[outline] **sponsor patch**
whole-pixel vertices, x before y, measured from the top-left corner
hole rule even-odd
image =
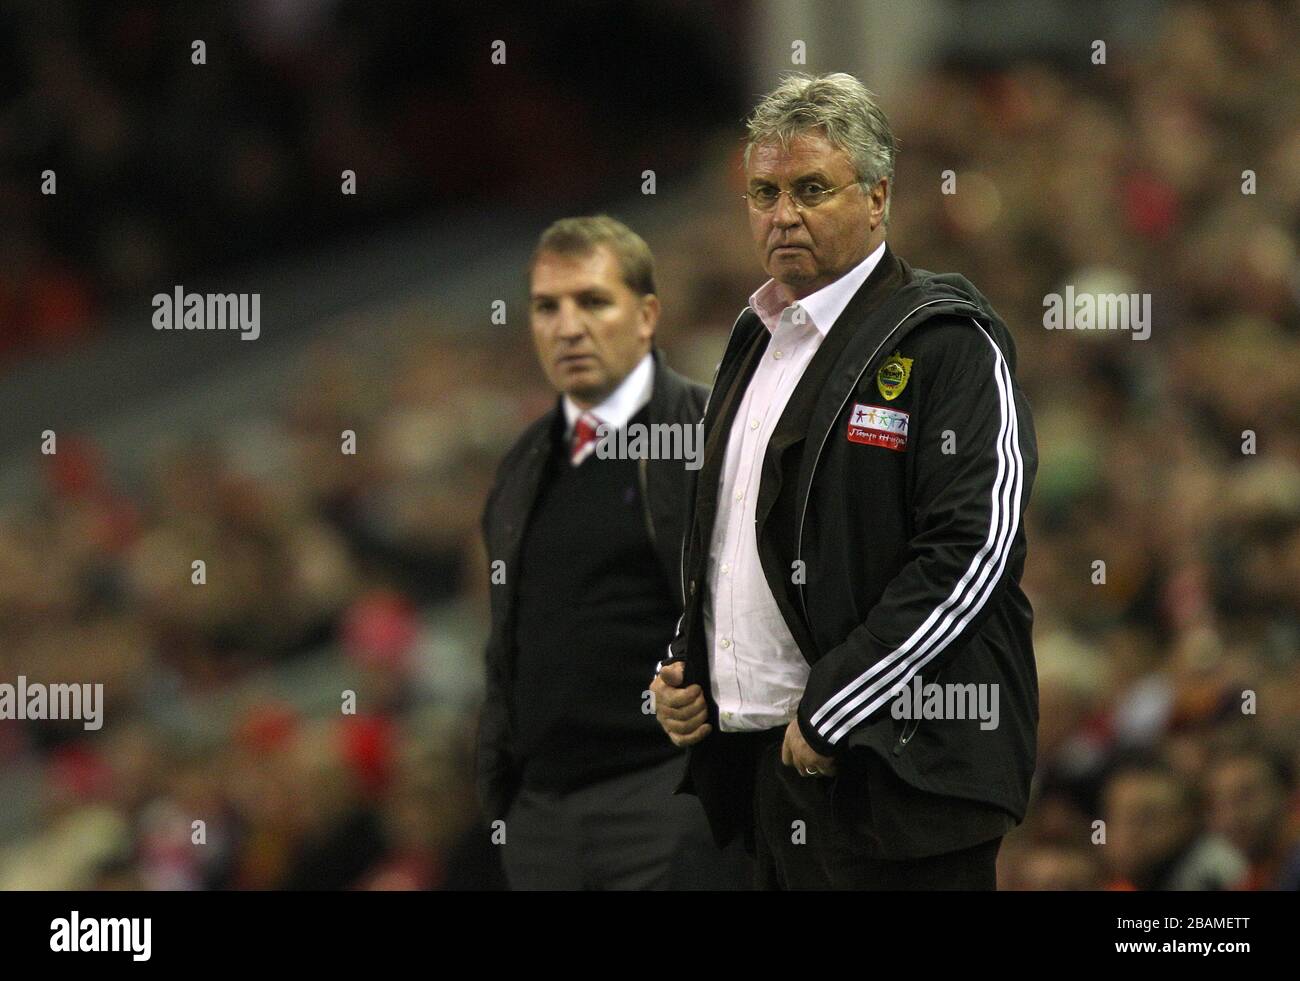
[[[851,442],[882,447],[897,451],[906,449],[909,417],[907,412],[855,402],[849,418],[847,436]]]

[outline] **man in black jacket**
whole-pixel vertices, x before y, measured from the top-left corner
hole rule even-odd
[[[672,795],[683,774],[684,755],[662,737],[645,684],[681,613],[680,561],[688,468],[698,465],[698,434],[707,390],[670,370],[653,343],[659,313],[652,254],[641,237],[608,216],[559,220],[542,235],[530,269],[530,326],[544,372],[560,394],[554,409],[533,424],[507,453],[484,511],[483,529],[491,566],[491,631],[487,654],[487,694],[479,732],[478,783],[480,798],[513,888],[725,888],[745,884],[744,855],[721,856],[711,843],[706,822],[691,801]]]
[[[1029,604],[1019,586],[1026,548],[1022,517],[1038,461],[1029,408],[1015,381],[1015,349],[1006,325],[964,277],[914,269],[885,246],[895,143],[875,97],[850,75],[789,76],[759,104],[749,122],[747,202],[751,229],[769,281],[755,293],[733,328],[705,413],[705,446],[682,560],[687,607],[652,687],[661,723],[675,744],[692,746],[683,790],[698,794],[720,843],[742,835],[758,859],[759,885],[774,888],[993,888],[1000,838],[1023,818],[1036,754],[1037,696]]]

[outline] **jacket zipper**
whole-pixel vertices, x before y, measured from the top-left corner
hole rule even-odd
[[[893,750],[895,756],[901,755],[902,751],[910,742],[919,728],[922,719],[919,717],[910,721],[910,728],[906,727],[897,742]],[[932,683],[937,684],[943,670],[942,666],[936,672],[932,679]],[[925,684],[922,678],[922,687]]]
[[[905,728],[898,741],[896,753],[908,744],[919,727],[920,719],[911,720],[910,728]]]
[[[832,420],[831,425],[822,438],[809,475],[809,488],[801,509],[796,550],[796,562],[802,562],[802,541],[806,515],[816,469],[827,440],[846,404],[860,383],[862,377],[889,340],[908,319],[926,307],[941,303],[962,303],[979,311],[975,304],[949,298],[934,300],[921,304],[906,314],[882,340],[862,367]],[[804,618],[812,629],[807,607],[804,582],[799,582],[799,591]]]

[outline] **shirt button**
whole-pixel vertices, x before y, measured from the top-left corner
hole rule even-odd
[[[743,492],[737,492],[735,495],[735,500],[740,502],[743,498]]]
[[[721,571],[725,574],[729,572],[729,564],[722,564]]]
[[[721,647],[725,649],[730,647],[731,641],[724,637],[721,641]]]
[[[782,351],[777,350],[774,354],[774,359],[781,359],[783,355]]]
[[[760,424],[759,420],[755,419],[756,420],[751,420],[751,430],[757,430]]]

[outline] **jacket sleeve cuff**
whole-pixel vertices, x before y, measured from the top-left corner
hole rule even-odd
[[[824,757],[834,757],[837,747],[830,743],[819,735],[816,730],[809,722],[807,712],[801,703],[797,715],[797,720],[800,731],[804,739],[815,752]]]

